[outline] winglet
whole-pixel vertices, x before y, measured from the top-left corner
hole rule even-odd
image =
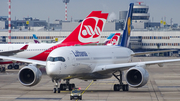
[[[127,16],[126,21],[125,30],[124,28],[122,39],[120,44],[120,40],[119,42],[119,46],[126,47],[128,47],[128,43],[131,30],[132,18],[133,9],[134,3],[130,3],[129,11]]]
[[[24,46],[19,50],[26,50],[28,47],[28,45],[26,45]]]

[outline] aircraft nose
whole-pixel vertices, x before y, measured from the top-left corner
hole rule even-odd
[[[56,75],[59,73],[56,66],[56,63],[51,62],[47,62],[46,70],[47,74],[47,75],[51,76]]]

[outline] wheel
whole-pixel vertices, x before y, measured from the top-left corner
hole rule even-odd
[[[130,85],[127,84],[123,85],[123,91],[129,91],[129,86]]]
[[[124,84],[122,87],[123,92],[124,91],[126,91],[126,86]]]
[[[126,84],[126,91],[129,91],[129,86],[130,85]]]
[[[58,88],[58,93],[60,93],[60,88]]]
[[[120,89],[120,88],[118,84],[115,84],[114,87],[114,91],[119,91]]]
[[[70,100],[72,100],[73,99],[70,95]]]
[[[69,84],[69,91],[72,91],[72,84]]]
[[[66,84],[63,84],[63,90],[64,90],[68,89],[66,88]]]
[[[1,67],[1,72],[5,72],[5,67]]]
[[[71,90],[75,88],[75,84],[69,84],[69,91],[73,91]]]
[[[14,65],[14,69],[19,69],[19,65]]]
[[[63,86],[64,85],[60,84],[60,90],[63,90]]]
[[[81,97],[80,95],[79,100],[82,100],[82,96]]]
[[[114,84],[114,91],[117,91],[117,86],[118,85]]]
[[[66,84],[60,84],[60,90],[66,90]]]
[[[73,82],[72,87],[73,90],[75,88],[75,84]]]
[[[56,88],[55,89],[54,87],[53,92],[56,93]]]
[[[12,65],[8,65],[8,69],[12,69],[14,67]]]

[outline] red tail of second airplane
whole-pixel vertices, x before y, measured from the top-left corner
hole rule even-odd
[[[93,43],[98,43],[100,38],[101,32],[102,32],[108,16],[108,13],[101,13],[101,11],[92,11],[79,25],[65,40],[63,40],[61,44],[65,44],[69,46],[70,45],[77,45],[75,44],[83,45]]]
[[[112,38],[113,39],[110,39],[106,45],[117,45],[119,41],[120,37],[120,33],[116,33]]]

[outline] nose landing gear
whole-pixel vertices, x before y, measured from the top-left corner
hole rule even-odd
[[[66,83],[61,83],[58,89],[58,85],[60,80],[52,80],[55,82],[55,86],[53,90],[54,93],[58,92],[59,93],[64,90],[69,89],[67,90],[72,91],[73,88],[75,88],[75,84],[70,84],[69,81],[71,80],[67,79],[66,78]]]

